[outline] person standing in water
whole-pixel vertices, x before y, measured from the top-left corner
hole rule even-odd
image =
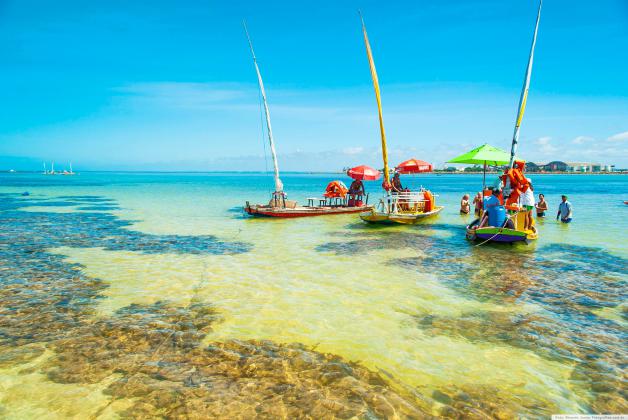
[[[470,213],[470,209],[469,196],[468,194],[464,194],[461,201],[460,206],[460,214],[468,214]]]
[[[545,200],[544,194],[539,194],[539,200],[535,207],[536,207],[536,210],[537,218],[544,218],[545,216],[546,211],[548,210],[548,206],[546,201]]]
[[[572,206],[568,199],[566,195],[561,196],[562,200],[559,205],[556,220],[560,219],[562,223],[570,223],[572,220]]]
[[[482,192],[478,192],[474,198],[473,200],[475,215],[478,217],[480,217],[482,213],[483,203],[483,199]]]

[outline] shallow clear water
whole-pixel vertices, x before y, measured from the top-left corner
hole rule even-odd
[[[353,215],[285,220],[252,219],[242,215],[242,203],[267,201],[272,182],[266,175],[84,173],[73,177],[14,174],[0,175],[2,233],[0,241],[0,416],[28,418],[38,415],[63,418],[209,415],[218,417],[251,416],[421,417],[426,415],[482,417],[543,416],[558,412],[626,413],[625,379],[627,222],[628,179],[623,176],[533,176],[536,193],[545,193],[552,217],[563,193],[574,205],[574,223],[564,226],[550,217],[537,223],[541,238],[531,245],[475,247],[464,239],[464,226],[471,218],[457,213],[462,193],[474,194],[481,184],[481,175],[406,176],[409,186],[428,186],[446,207],[439,217],[419,226],[369,226]],[[286,174],[282,179],[292,200],[321,195],[327,182],[343,175]],[[372,201],[377,199],[379,182],[367,183]]]

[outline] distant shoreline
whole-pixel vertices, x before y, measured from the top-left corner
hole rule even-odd
[[[239,174],[244,175],[248,174],[255,175],[271,175],[271,172],[261,171],[176,171],[138,170],[134,171],[124,170],[85,170],[83,171],[76,171],[75,175],[82,173],[113,173],[136,174]],[[628,175],[628,171],[612,172],[532,172],[526,171],[525,174],[536,175],[575,175],[579,176],[586,175]],[[282,174],[287,175],[294,174],[317,175],[333,174],[338,175],[345,175],[344,171],[283,171]],[[452,175],[456,176],[461,175],[482,175],[484,172],[468,172],[458,171],[454,172],[444,171],[435,171],[427,174],[430,175]],[[0,170],[0,174],[38,174],[45,175],[38,171],[18,171]],[[488,175],[501,174],[502,172],[491,171],[485,173]],[[63,177],[63,173],[55,174]]]
[[[579,176],[584,175],[628,175],[628,171],[616,172],[533,172],[525,171],[525,174],[536,175],[575,175]],[[435,174],[442,175],[482,175],[484,172],[434,172]],[[496,172],[486,172],[487,175],[491,174],[502,174],[502,172]]]

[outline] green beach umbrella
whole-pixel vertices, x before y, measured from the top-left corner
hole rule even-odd
[[[472,164],[482,164],[484,169],[483,190],[485,186],[486,170],[486,166],[491,165],[495,166],[509,164],[510,162],[510,154],[503,150],[487,144],[485,144],[450,160],[447,163]]]
[[[508,164],[510,161],[510,154],[504,150],[485,144],[450,160],[447,163],[474,164],[491,165],[495,166]]]

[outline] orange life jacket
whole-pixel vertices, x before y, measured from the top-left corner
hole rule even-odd
[[[525,163],[521,161],[516,161],[515,166],[511,169],[506,170],[502,178],[504,185],[509,182],[511,188],[511,192],[506,202],[506,208],[510,210],[518,210],[519,208],[518,203],[519,197],[522,193],[526,192],[529,187],[529,183],[523,172],[524,171]]]
[[[344,184],[340,181],[332,181],[327,185],[326,190],[323,196],[330,198],[343,198],[347,195],[348,190]]]

